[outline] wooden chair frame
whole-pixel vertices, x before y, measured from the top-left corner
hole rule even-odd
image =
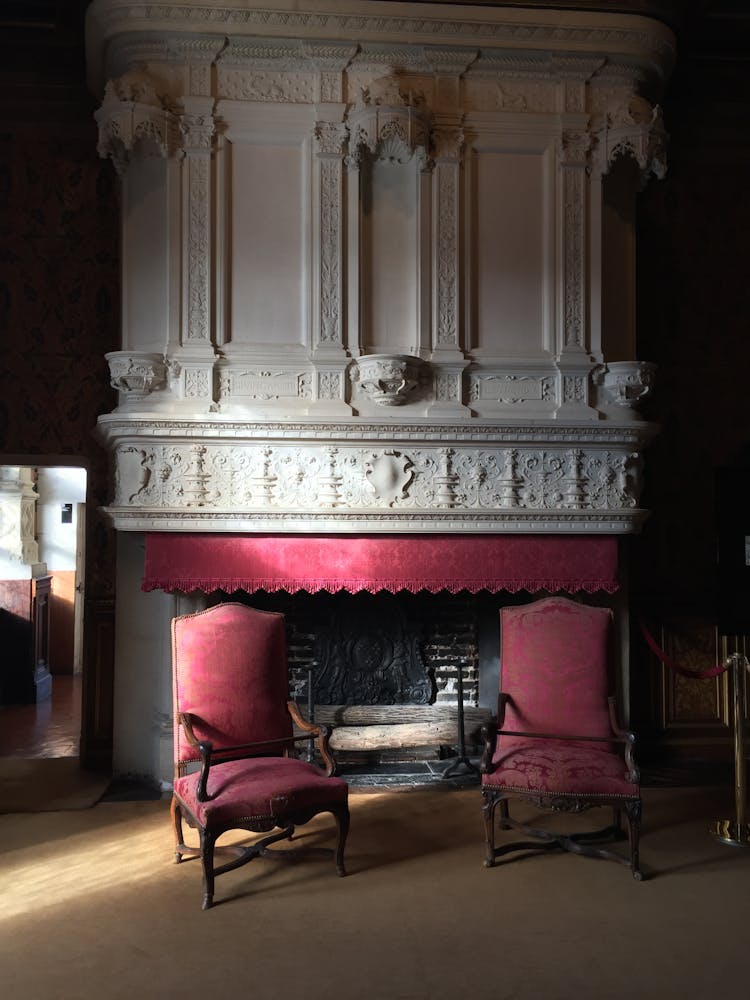
[[[517,851],[563,850],[583,855],[611,860],[630,867],[634,879],[640,882],[643,878],[639,863],[639,848],[641,809],[640,795],[630,797],[604,794],[551,794],[542,790],[520,790],[511,788],[484,786],[482,791],[486,846],[485,867],[493,867],[500,856]],[[540,740],[610,743],[618,744],[624,747],[623,762],[628,780],[636,785],[641,780],[634,756],[635,734],[619,726],[614,696],[607,698],[612,737],[598,737],[510,731],[503,729],[506,707],[510,696],[501,690],[498,701],[497,725],[482,727],[485,746],[480,765],[481,774],[491,774],[495,768],[492,762],[499,735]],[[510,816],[509,801],[515,797],[554,812],[579,813],[594,807],[608,806],[613,810],[612,824],[598,831],[561,834],[530,826],[516,820]],[[495,811],[499,804],[500,812],[497,826],[501,829],[515,829],[534,839],[495,846]],[[629,856],[625,857],[600,845],[604,842],[623,839],[622,812],[626,814]]]

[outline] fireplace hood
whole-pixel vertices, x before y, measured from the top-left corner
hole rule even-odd
[[[611,12],[442,3],[387,3],[370,0],[228,0],[224,3],[93,0],[86,16],[90,83],[98,98],[99,152],[113,161],[122,181],[123,320],[121,349],[106,356],[118,406],[98,421],[98,436],[113,458],[115,494],[105,510],[122,531],[303,534],[620,534],[638,531],[646,513],[640,506],[643,451],[654,429],[637,410],[654,379],[653,366],[636,358],[634,320],[634,200],[639,184],[664,173],[664,131],[657,101],[675,54],[670,29],[647,17]]]

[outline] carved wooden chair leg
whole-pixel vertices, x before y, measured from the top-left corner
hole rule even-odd
[[[176,799],[173,797],[171,801],[170,810],[173,824],[175,843],[175,863],[180,863],[182,859],[183,855],[182,847],[184,847],[184,842],[182,822],[182,814]]]
[[[203,870],[203,895],[202,910],[210,909],[213,903],[215,875],[214,868],[214,851],[217,835],[201,829],[200,837],[201,847],[201,859]]]
[[[639,801],[627,804],[626,810],[628,829],[628,837],[630,850],[631,864],[631,869],[634,879],[641,881],[643,876],[639,866],[639,843],[641,812],[641,803]]]
[[[486,854],[484,862],[484,867],[494,867],[495,861],[495,838],[494,834],[495,826],[495,820],[494,816],[497,800],[490,795],[483,793],[483,814],[485,830],[486,848]],[[502,804],[507,812],[507,804],[506,800],[502,800]]]
[[[344,861],[344,851],[349,829],[350,817],[348,807],[345,806],[334,811],[334,815],[336,820],[338,833],[338,840],[335,859],[337,874],[340,876],[346,876],[346,871]]]

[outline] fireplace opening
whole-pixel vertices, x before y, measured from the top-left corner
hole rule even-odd
[[[286,624],[291,696],[297,701],[307,718],[334,726],[332,744],[341,767],[378,766],[402,762],[450,761],[456,754],[460,742],[458,700],[459,685],[463,690],[463,732],[466,753],[474,757],[481,752],[480,728],[496,710],[499,667],[499,607],[530,600],[530,594],[396,592],[276,592],[214,591],[209,602],[238,601],[263,610],[283,613]]]

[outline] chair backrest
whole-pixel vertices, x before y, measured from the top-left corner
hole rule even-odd
[[[287,710],[288,680],[284,618],[281,614],[260,611],[238,603],[225,603],[201,612],[177,617],[172,620],[172,664],[174,711],[194,715],[194,734],[200,739],[210,740],[215,748],[291,736],[291,719]],[[182,726],[175,722],[175,764],[199,759],[199,753],[187,742]],[[279,755],[283,746],[261,751],[262,756]]]
[[[508,607],[501,609],[501,647],[500,690],[510,696],[503,725],[505,730],[604,737],[612,734],[607,700],[611,690],[608,666],[611,649],[612,612],[605,608],[587,606],[563,597],[549,597],[521,606]]]

